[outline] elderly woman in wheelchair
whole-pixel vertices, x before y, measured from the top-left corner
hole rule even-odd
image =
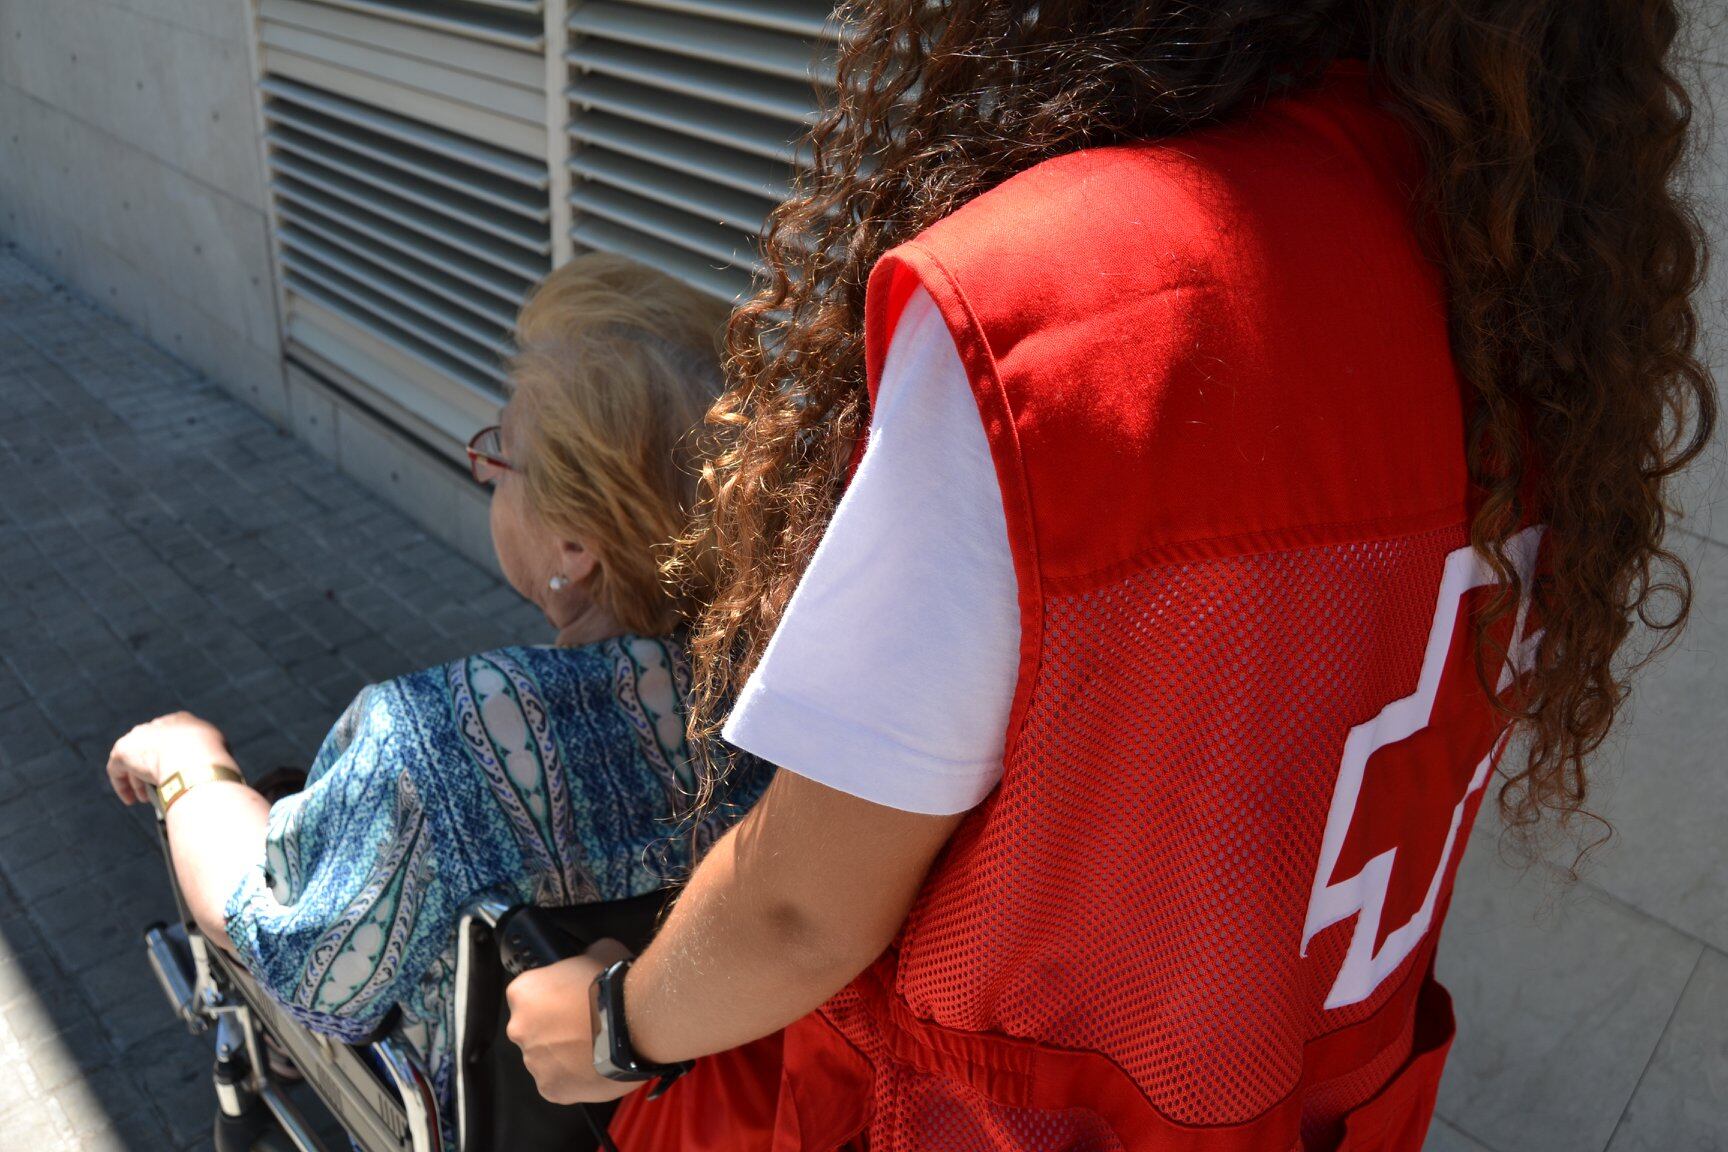
[[[121,801],[157,800],[185,925],[151,932],[152,962],[191,1025],[217,1020],[220,1147],[319,1146],[280,1088],[296,1065],[362,1148],[570,1147],[604,1138],[588,1116],[540,1102],[502,1031],[502,963],[514,969],[600,935],[646,938],[667,878],[767,781],[763,766],[746,766],[733,804],[698,828],[678,826],[695,783],[683,720],[688,667],[677,636],[682,607],[657,576],[656,547],[680,530],[694,482],[681,450],[721,384],[716,346],[726,309],[667,277],[611,256],[586,254],[551,275],[521,313],[513,389],[499,426],[480,432],[468,447],[475,480],[492,487],[490,527],[500,566],[513,588],[545,612],[557,642],[492,650],[364,688],[330,731],[300,790],[273,803],[244,782],[218,728],[182,712],[137,727],[114,745],[107,771]],[[549,918],[510,909],[587,906]]]

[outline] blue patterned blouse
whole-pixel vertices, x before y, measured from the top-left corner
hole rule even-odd
[[[303,791],[277,802],[270,811],[265,862],[245,879],[226,904],[227,929],[242,960],[268,991],[311,1029],[350,1041],[372,1033],[393,1006],[401,1007],[401,1034],[422,1056],[437,1088],[447,1131],[453,1118],[453,1026],[456,923],[463,906],[481,894],[547,906],[619,899],[650,892],[688,861],[688,833],[675,822],[695,788],[683,721],[689,674],[683,649],[672,640],[626,637],[578,648],[514,647],[485,653],[363,689],[324,740]],[[760,794],[767,767],[750,761],[728,811],[701,830],[707,840]]]

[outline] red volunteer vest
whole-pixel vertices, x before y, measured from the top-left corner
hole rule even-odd
[[[919,285],[930,291],[957,342],[992,449],[1019,583],[1021,660],[1000,788],[965,820],[928,879],[896,945],[851,986],[782,1036],[708,1062],[661,1102],[631,1101],[619,1118],[623,1148],[946,1149],[1419,1152],[1453,1027],[1449,999],[1429,974],[1455,871],[1503,731],[1476,674],[1470,617],[1494,580],[1468,547],[1462,388],[1450,356],[1442,275],[1420,252],[1411,213],[1421,165],[1413,140],[1375,100],[1364,68],[1341,64],[1315,89],[1233,123],[1165,142],[1088,150],[1030,168],[882,257],[868,283],[867,356],[872,395],[900,309]],[[1515,660],[1526,648],[1522,616],[1502,636]],[[1534,557],[1535,531],[1518,538],[1520,556]]]

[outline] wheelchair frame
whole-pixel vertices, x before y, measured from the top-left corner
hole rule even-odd
[[[306,1029],[260,988],[243,967],[216,948],[191,923],[181,906],[182,923],[148,927],[143,938],[150,965],[180,1019],[194,1036],[215,1030],[216,1152],[249,1152],[261,1142],[268,1148],[272,1121],[289,1147],[302,1152],[338,1152],[319,1137],[270,1068],[266,1054],[266,1035],[292,1060],[305,1081],[363,1152],[446,1152],[433,1085],[417,1055],[391,1036],[379,1037],[357,1048]],[[470,918],[492,913],[475,909],[463,918],[464,936],[471,938]],[[379,1073],[359,1054],[363,1049],[375,1060]]]
[[[151,925],[143,936],[149,964],[177,1015],[195,1036],[215,1029],[215,1152],[345,1152],[322,1139],[289,1096],[286,1084],[270,1069],[266,1043],[273,1040],[361,1152],[505,1152],[495,1116],[475,1114],[480,1095],[475,1078],[484,1072],[493,1091],[529,1092],[531,1104],[491,1099],[484,1108],[502,1104],[527,1114],[522,1131],[566,1149],[572,1141],[552,1138],[559,1126],[575,1128],[572,1117],[582,1110],[545,1104],[534,1092],[515,1050],[498,1053],[501,1019],[476,997],[500,1003],[506,975],[498,954],[499,926],[518,909],[495,899],[479,898],[464,909],[459,919],[454,1011],[456,1147],[445,1145],[435,1087],[417,1054],[389,1034],[389,1019],[369,1041],[353,1046],[307,1029],[257,984],[243,966],[206,940],[188,913],[174,871],[166,831],[158,809],[158,836],[176,904],[179,923]],[[557,911],[594,921],[570,940],[609,934],[635,937],[638,948],[650,933],[665,894]],[[603,1147],[606,1109],[583,1116],[583,1124]],[[515,1059],[501,1073],[501,1054]],[[514,1135],[508,1152],[518,1152]]]

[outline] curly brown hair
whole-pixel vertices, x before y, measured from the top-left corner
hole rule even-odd
[[[1335,57],[1365,57],[1423,145],[1428,181],[1412,212],[1449,279],[1452,342],[1460,372],[1479,397],[1468,432],[1468,467],[1480,491],[1470,535],[1506,585],[1478,625],[1483,634],[1522,594],[1505,542],[1531,516],[1547,523],[1545,561],[1530,593],[1546,631],[1517,713],[1528,751],[1506,761],[1499,805],[1510,826],[1530,832],[1556,812],[1563,827],[1586,801],[1586,766],[1628,695],[1630,673],[1678,634],[1692,592],[1686,567],[1665,545],[1665,483],[1704,449],[1715,421],[1714,387],[1698,356],[1693,294],[1702,281],[1705,247],[1696,215],[1676,184],[1688,145],[1691,103],[1670,59],[1680,22],[1672,0],[1045,0],[858,0],[838,16],[850,30],[838,62],[837,97],[812,132],[813,165],[765,231],[766,284],[734,314],[728,331],[729,389],[711,412],[702,506],[672,572],[717,560],[719,584],[692,637],[697,680],[692,733],[704,743],[770,636],[830,517],[867,416],[861,323],[867,273],[882,253],[1025,167],[1083,147],[1169,136],[1233,116],[1313,80]],[[1634,660],[1623,649],[1638,622],[1657,638]]]

